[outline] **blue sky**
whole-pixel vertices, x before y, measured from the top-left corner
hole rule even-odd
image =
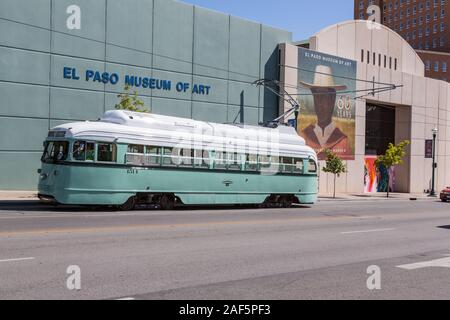
[[[181,0],[184,2],[200,6],[269,25],[287,30],[293,32],[293,40],[300,40],[308,39],[313,34],[325,27],[338,22],[353,19],[353,12],[354,0],[270,0]]]

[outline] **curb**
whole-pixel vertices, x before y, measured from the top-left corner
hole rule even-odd
[[[409,198],[381,198],[377,197],[359,198],[338,198],[334,199],[330,198],[320,198],[319,196],[318,202],[358,202],[379,201],[438,201],[439,199],[438,197],[434,198],[413,197]]]

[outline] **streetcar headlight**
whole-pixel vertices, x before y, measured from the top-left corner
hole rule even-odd
[[[43,174],[40,174],[40,179],[42,180],[46,180],[48,177],[49,176],[45,173],[41,173]]]

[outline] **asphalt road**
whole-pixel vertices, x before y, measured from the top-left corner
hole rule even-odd
[[[0,299],[309,299],[450,299],[450,205],[434,201],[365,201],[326,202],[310,207],[299,207],[288,209],[223,208],[197,208],[166,212],[147,210],[131,212],[109,212],[93,211],[83,208],[56,208],[32,203],[0,202]],[[73,265],[79,266],[81,271],[81,290],[68,290],[67,285],[67,268]],[[369,290],[367,268],[372,265],[379,266],[381,290]]]

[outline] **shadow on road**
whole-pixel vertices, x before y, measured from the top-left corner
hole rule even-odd
[[[22,211],[35,212],[42,211],[59,213],[70,212],[120,212],[117,208],[110,206],[84,206],[62,205],[47,204],[39,201],[27,201],[5,200],[0,202],[0,212],[5,211]],[[193,206],[184,206],[176,207],[173,211],[177,211],[181,212],[186,211],[192,211],[213,210],[217,211],[226,210],[244,210],[249,209],[269,210],[274,208],[262,208],[257,205],[218,205],[214,206],[208,205],[197,205]],[[156,206],[148,206],[142,205],[137,207],[134,211],[162,211]],[[311,206],[301,205],[295,205],[291,208],[306,209],[311,208]],[[277,210],[288,210],[290,209],[277,208]]]

